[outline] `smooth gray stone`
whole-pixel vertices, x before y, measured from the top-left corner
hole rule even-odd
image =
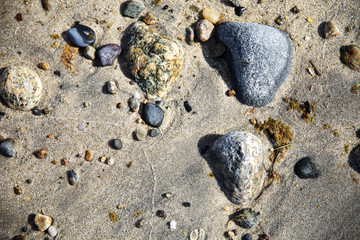
[[[7,157],[14,157],[16,153],[15,150],[15,141],[12,139],[6,139],[0,143],[0,154]]]
[[[127,2],[125,7],[123,11],[123,14],[128,17],[134,18],[138,17],[141,12],[145,9],[145,7],[143,3],[131,0]]]
[[[285,80],[290,72],[293,53],[291,42],[287,35],[280,30],[274,27],[252,23],[226,22],[221,24],[217,28],[216,35],[219,42],[223,43],[228,49],[227,57],[229,61],[232,74],[232,78],[233,87],[236,91],[236,95],[240,102],[247,105],[257,107],[264,106],[272,101],[278,89]]]

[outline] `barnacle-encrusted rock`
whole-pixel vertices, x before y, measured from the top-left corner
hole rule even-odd
[[[42,88],[42,84],[40,79],[37,73],[33,70],[25,66],[10,66],[4,70],[0,77],[0,94],[9,107],[20,110],[29,110],[37,105],[41,97]]]
[[[222,189],[226,195],[233,203],[237,204],[246,205],[252,202],[260,193],[263,187],[266,174],[266,170],[264,168],[264,156],[265,156],[262,143],[257,137],[250,133],[242,132],[229,132],[214,142],[209,152],[211,159],[213,171]]]
[[[142,22],[135,22],[128,30],[125,46],[125,56],[130,65],[132,74],[142,90],[151,98],[160,98],[165,97],[170,89],[172,84],[176,81],[182,66],[183,58],[183,52],[180,46],[174,41],[164,36],[162,36],[153,29]]]

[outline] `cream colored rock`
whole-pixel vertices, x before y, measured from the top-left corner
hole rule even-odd
[[[339,30],[336,26],[332,21],[327,21],[329,22],[325,22],[324,27],[324,37],[327,39],[335,37],[339,35],[340,34]]]
[[[218,13],[214,10],[209,8],[205,8],[202,13],[203,17],[212,23],[215,24],[219,21],[220,17],[220,14]]]
[[[38,213],[35,217],[35,222],[36,226],[40,229],[39,230],[43,232],[44,231],[48,229],[51,225],[52,221],[51,217]]]

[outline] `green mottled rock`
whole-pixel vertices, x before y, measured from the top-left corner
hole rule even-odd
[[[135,18],[139,16],[139,15],[145,8],[144,4],[140,2],[134,1],[130,0],[132,1],[127,2],[125,8],[124,6],[123,14],[128,17]]]
[[[162,36],[153,29],[142,22],[137,22],[129,28],[123,45],[125,50],[125,56],[131,67],[131,72],[141,89],[146,93],[148,98],[161,98],[166,96],[172,85],[176,81],[182,66],[183,60],[183,51],[179,44],[172,40],[164,36]]]
[[[0,77],[0,95],[7,104],[11,108],[19,110],[29,110],[37,105],[41,97],[42,89],[42,85],[41,80],[38,75],[35,71],[25,66],[10,66],[4,70]]]

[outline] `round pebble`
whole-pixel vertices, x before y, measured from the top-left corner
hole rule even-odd
[[[7,157],[14,157],[16,153],[15,150],[15,141],[13,139],[9,138],[10,139],[6,139],[0,143],[0,154]]]
[[[324,32],[324,37],[327,39],[335,37],[339,35],[340,34],[339,30],[334,23],[335,22],[329,21],[327,22],[326,23],[325,21],[323,30]]]
[[[57,235],[57,231],[56,227],[52,226],[51,225],[48,229],[48,232],[51,237],[55,237]]]
[[[107,85],[107,89],[109,93],[114,94],[116,94],[118,91],[118,87],[117,89],[116,82],[114,81],[109,81]]]
[[[22,227],[21,230],[23,232],[27,232],[28,230],[28,228],[26,227]]]
[[[134,18],[138,17],[141,12],[145,9],[145,7],[143,3],[131,0],[132,1],[128,1],[125,6],[123,12],[124,15],[128,17]]]
[[[234,8],[235,14],[238,16],[242,16],[246,9],[247,8],[240,6],[238,6]]]
[[[70,170],[67,172],[68,180],[69,184],[73,186],[77,184],[79,180],[79,178],[77,174],[74,170]]]
[[[14,188],[14,192],[17,196],[18,195],[22,194],[22,190],[19,186],[15,186]]]
[[[192,45],[194,42],[194,32],[193,28],[189,27],[187,27],[186,30],[186,35],[185,40],[188,45]]]
[[[143,21],[148,25],[152,25],[156,23],[156,19],[150,12],[144,17]]]
[[[95,55],[96,49],[93,47],[89,45],[89,46],[86,47],[84,51],[84,56],[89,59],[92,60],[96,59],[95,58]]]
[[[119,139],[114,139],[112,142],[112,147],[117,150],[121,150],[123,146],[122,141]]]
[[[184,104],[185,109],[187,112],[191,112],[192,110],[192,108],[188,101],[185,101]]]
[[[32,113],[37,116],[43,115],[41,114],[43,113],[42,110],[36,107],[32,109]]]
[[[243,228],[248,229],[252,228],[256,224],[258,220],[258,215],[261,213],[256,212],[249,208],[245,208],[233,214],[234,217],[232,219],[237,225]]]
[[[214,29],[214,25],[209,21],[205,19],[202,19],[197,23],[196,28],[197,35],[200,41],[205,42],[210,38],[212,33]]]
[[[157,128],[154,128],[150,130],[149,131],[148,135],[151,137],[155,137],[161,134],[161,130]]]
[[[248,233],[246,233],[246,234],[242,236],[241,240],[253,240],[252,236]]]
[[[349,46],[345,46],[341,47],[340,52],[341,50],[341,55],[340,60],[351,69],[360,72],[360,48],[354,45],[347,45]]]
[[[90,28],[86,26],[82,25],[78,24],[80,25],[76,25],[67,32],[69,38],[75,46],[80,47],[86,47],[94,44],[96,39],[96,35],[94,31]]]
[[[176,222],[175,221],[171,221],[169,225],[170,225],[170,229],[175,230],[176,228]]]
[[[217,23],[220,17],[220,14],[215,11],[214,9],[206,8],[205,8],[202,13],[203,17],[209,21],[214,24]]]
[[[37,157],[39,159],[43,159],[47,157],[49,153],[50,152],[46,149],[41,149],[39,150],[34,153],[35,157]]]
[[[135,227],[137,228],[141,228],[143,225],[143,219],[140,219],[135,222]]]
[[[122,50],[120,46],[116,44],[108,44],[104,46],[103,46],[96,51],[97,56],[99,59],[101,65],[104,66],[109,66],[113,65],[113,64],[116,59],[120,54]]]
[[[163,110],[159,107],[152,103],[148,103],[143,106],[142,117],[146,124],[153,127],[158,127],[162,124],[164,116],[164,114]]]
[[[35,223],[39,230],[43,232],[49,228],[51,226],[52,220],[50,216],[48,216],[38,213],[35,217]]]
[[[300,178],[304,179],[313,178],[318,178],[320,174],[320,172],[317,168],[315,164],[315,163],[312,162],[311,158],[307,157],[301,159],[295,164],[294,169],[295,174]]]
[[[31,69],[27,67],[23,66],[10,66],[4,70],[0,77],[0,95],[7,104],[11,108],[19,110],[29,110],[35,107],[38,103],[41,97],[42,89],[42,84],[40,79],[37,73]]]
[[[106,159],[106,163],[110,166],[114,164],[115,162],[114,158],[109,157],[109,158]]]
[[[191,205],[191,203],[189,202],[184,202],[181,204],[185,207],[190,207]]]
[[[139,111],[140,105],[140,104],[139,100],[133,97],[129,99],[128,102],[129,107],[132,112],[135,112]]]
[[[79,124],[78,127],[79,132],[80,131],[84,131],[85,130],[85,126],[83,124]]]
[[[166,212],[163,210],[159,210],[156,212],[156,216],[161,217],[159,218],[164,218],[164,220],[167,216]]]
[[[134,134],[134,138],[139,141],[141,141],[145,140],[146,134],[145,132],[139,129],[138,129],[136,130],[135,130],[133,134]]]

